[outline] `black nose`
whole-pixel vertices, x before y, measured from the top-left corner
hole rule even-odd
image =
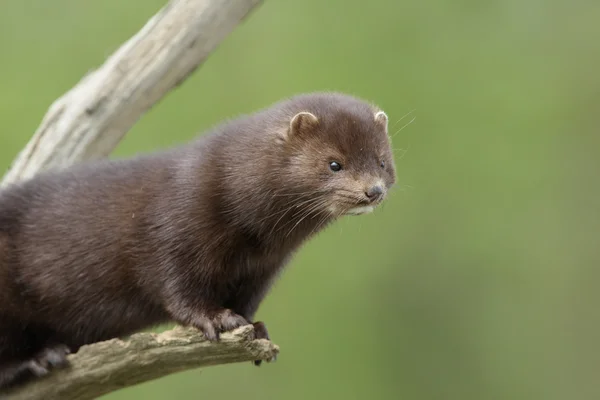
[[[365,194],[370,200],[374,200],[381,196],[383,194],[383,190],[382,186],[377,185],[370,188],[365,192]]]

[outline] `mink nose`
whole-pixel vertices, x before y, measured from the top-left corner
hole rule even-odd
[[[365,194],[370,201],[374,201],[381,197],[383,193],[383,187],[379,185],[375,185],[377,186],[373,186],[366,191]]]

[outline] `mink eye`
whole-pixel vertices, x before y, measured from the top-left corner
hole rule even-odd
[[[382,160],[380,164],[380,166],[382,169],[385,168],[385,161]]]
[[[330,169],[335,172],[340,171],[342,168],[340,164],[337,162],[333,161],[329,163],[329,165]]]

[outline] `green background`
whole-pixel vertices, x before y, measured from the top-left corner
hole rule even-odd
[[[327,0],[268,0],[226,39],[204,66],[141,119],[113,154],[121,156],[164,148],[187,140],[225,118],[252,111],[295,93],[317,90],[341,90],[375,101],[389,114],[397,163],[399,188],[375,214],[341,220],[303,248],[258,311],[282,351],[278,361],[257,369],[246,363],[184,372],[106,396],[106,400],[131,399],[549,399],[600,399],[599,314],[600,209],[598,113],[600,104],[600,1],[520,0]],[[0,167],[4,170],[34,132],[51,102],[72,87],[89,70],[99,65],[164,4],[166,0],[3,0],[0,4]]]

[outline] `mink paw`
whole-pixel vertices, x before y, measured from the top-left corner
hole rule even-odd
[[[267,329],[265,323],[261,321],[258,321],[253,323],[254,329],[254,339],[263,339],[270,340],[270,337]],[[252,362],[255,366],[259,366],[262,364],[262,360],[256,360]],[[269,362],[273,362],[276,361],[276,356],[273,356],[273,357],[265,361]]]
[[[221,332],[233,330],[237,328],[242,326],[249,325],[249,322],[245,318],[229,309],[225,309],[217,314],[213,318],[213,322],[219,331]]]
[[[228,331],[230,331],[242,326],[249,325],[245,318],[235,313],[229,309],[224,309],[211,315],[211,317],[201,317],[194,325],[203,332],[204,336],[210,341],[219,341],[219,334]]]
[[[17,361],[7,365],[3,365],[0,369],[0,391],[22,384],[32,379],[40,378],[49,374],[52,369],[67,367],[69,363],[66,357],[71,352],[68,346],[61,344],[55,344],[45,348],[29,360]]]
[[[46,348],[41,351],[32,359],[26,362],[25,366],[34,376],[39,377],[47,375],[51,369],[58,369],[67,367],[69,363],[66,356],[71,353],[70,348],[63,344],[57,344]]]
[[[46,348],[36,355],[33,361],[37,362],[37,364],[48,370],[55,368],[59,369],[62,368],[67,367],[69,363],[66,356],[72,352],[69,347],[63,344],[57,344]]]

